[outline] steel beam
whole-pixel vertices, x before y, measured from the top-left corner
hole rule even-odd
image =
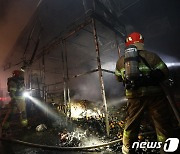
[[[96,27],[95,19],[92,18],[92,20],[93,32],[95,45],[96,53],[97,62],[99,74],[99,78],[101,89],[102,98],[104,106],[105,111],[105,115],[106,131],[108,137],[109,135],[109,125],[108,114],[107,103],[105,91],[103,77],[101,66],[100,54],[98,40],[97,34]]]

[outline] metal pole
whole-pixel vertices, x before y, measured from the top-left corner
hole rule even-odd
[[[67,114],[67,96],[66,83],[65,72],[65,68],[64,55],[64,49],[63,40],[62,43],[62,60],[63,74],[63,94],[64,98],[65,112],[66,116]],[[67,123],[67,118],[66,121]]]
[[[42,50],[44,50],[45,54],[49,53],[50,51],[59,45],[62,41],[67,39],[82,29],[86,26],[90,24],[91,22],[92,21],[88,19],[82,23],[78,25],[72,30],[70,30],[67,34],[67,35],[54,38],[52,42],[48,43],[47,45],[40,49],[39,53],[36,57],[35,61],[37,60],[42,56],[43,52]]]
[[[163,90],[166,95],[166,99],[167,98],[172,109],[177,120],[179,124],[180,127],[180,118],[179,114],[178,109],[175,104],[175,102],[172,96],[171,95],[170,91],[169,90],[167,86],[166,88],[166,86],[163,82],[161,83],[160,84]]]
[[[47,86],[43,85],[43,99],[46,104],[47,96]],[[48,108],[46,108],[46,110],[44,112],[47,118],[48,118]]]
[[[69,32],[67,32],[69,33],[62,38],[64,40],[66,40],[67,39],[73,35],[78,32],[85,27],[91,23],[91,21],[92,20],[88,19],[86,21],[79,25],[75,28]]]
[[[44,102],[48,101],[47,100],[47,91],[49,90],[48,86],[44,86]]]
[[[101,68],[100,54],[99,49],[98,39],[97,34],[95,21],[92,17],[93,32],[95,45],[96,51],[97,62],[99,74],[99,78],[101,87],[101,92],[104,106],[105,112],[105,118],[106,128],[107,136],[109,136],[109,124],[108,115],[107,104],[104,85],[103,78],[103,76]]]
[[[98,71],[98,69],[94,69],[92,70],[91,70],[87,72],[75,75],[71,77],[68,78],[71,79],[72,79],[80,77],[86,75],[93,73]],[[49,84],[46,86],[54,86],[55,85],[64,83],[64,79],[63,81],[61,81],[54,83]],[[115,74],[115,72],[110,70],[102,69],[100,69],[104,72],[111,73],[111,74]]]
[[[100,69],[103,71],[108,73],[115,74],[115,73],[116,72],[112,71],[105,69]]]
[[[46,92],[45,79],[45,54],[43,49],[42,65],[42,76],[43,90],[43,94],[44,102],[46,102]]]
[[[68,102],[67,100],[68,109],[69,119],[71,116],[71,105],[70,96],[69,83],[68,85],[69,77],[68,62],[67,53],[66,40],[64,40],[64,50],[65,54],[63,55],[65,55],[65,59],[66,73],[66,77],[67,81],[66,79],[66,84],[67,90],[66,88],[67,92],[67,98]]]
[[[30,68],[29,81],[29,88],[31,91],[32,87],[32,69]]]

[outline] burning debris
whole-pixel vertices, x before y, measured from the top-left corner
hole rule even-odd
[[[85,118],[89,119],[87,118],[94,117],[96,119],[101,119],[99,118],[105,117],[105,116],[102,110],[102,107],[96,103],[91,101],[85,100],[72,100],[70,103],[69,107],[70,109],[71,114],[69,115],[71,115],[71,119],[75,120],[76,119]],[[67,107],[64,105],[56,105],[58,104],[52,106],[57,106],[56,109],[60,112],[64,113],[64,115]]]
[[[106,136],[106,131],[105,118],[104,114],[98,106],[92,106],[88,104],[89,106],[85,104],[90,101],[85,100],[81,101],[78,101],[74,103],[72,103],[71,108],[71,122],[77,126],[72,130],[69,130],[69,132],[67,128],[65,128],[61,131],[58,132],[59,141],[59,145],[63,147],[77,147],[90,146],[97,145],[110,142],[117,139],[122,139],[123,130],[124,126],[124,119],[118,119],[124,117],[124,116],[120,114],[126,114],[126,108],[125,106],[121,107],[117,112],[113,111],[110,115],[110,137]],[[112,151],[116,151],[120,150],[120,143],[121,145],[120,141],[119,143],[112,146],[109,146],[105,148],[95,149],[98,150],[102,150],[104,149]]]
[[[105,118],[103,115],[103,113],[98,107],[94,108],[87,108],[87,106],[79,102],[74,104],[71,107],[71,112],[75,112],[72,116],[72,122],[76,124],[76,128],[72,131],[67,131],[66,129],[58,134],[59,138],[59,145],[67,147],[72,146],[78,147],[89,146],[98,145],[104,143],[110,142],[114,140],[122,139],[126,118],[126,110],[127,106],[126,105],[122,106],[118,109],[114,110],[115,109],[110,109],[110,114],[109,118],[110,126],[110,135],[108,138],[106,135],[105,122]],[[146,141],[144,142],[152,141],[156,141],[156,138],[155,133],[153,136],[153,128],[149,119],[146,117],[142,122],[140,129],[140,132],[138,138],[139,141]],[[109,146],[105,148],[99,148],[95,149],[98,151],[105,150],[115,151],[121,151],[121,149],[122,143],[120,142],[113,145]],[[158,153],[158,150],[150,149],[143,149],[145,153],[146,152],[150,152]],[[135,150],[138,151],[139,149]]]
[[[47,126],[45,124],[41,124],[37,126],[36,129],[37,132],[41,132],[47,130]]]
[[[109,145],[92,149],[90,150],[100,151],[104,151],[117,152],[121,151],[123,131],[127,116],[126,112],[127,106],[125,105],[119,107],[109,106],[109,127],[110,133],[107,137],[106,130],[106,126],[104,113],[100,105],[94,105],[96,103],[85,100],[75,100],[71,102],[71,117],[66,118],[65,113],[65,106],[61,106],[56,104],[49,105],[50,110],[53,114],[52,119],[46,122],[44,121],[39,121],[35,120],[36,125],[30,130],[36,130],[37,132],[34,136],[35,140],[38,134],[38,141],[51,142],[50,144],[57,145],[57,147],[79,147],[79,148],[99,145],[106,144],[113,142],[114,140],[119,142]],[[138,140],[143,142],[152,141],[156,141],[155,133],[153,136],[153,128],[151,125],[150,119],[147,117],[145,117],[141,124],[140,131],[138,138]],[[50,114],[42,114],[42,117],[38,111],[36,116],[40,119],[50,119],[50,117],[44,117]],[[142,149],[147,152],[152,152],[154,153],[159,151],[154,151],[147,149]],[[50,137],[46,141],[44,138],[44,136]],[[41,102],[35,100],[39,103]],[[14,136],[18,134],[17,132]],[[30,136],[27,138],[31,138]]]
[[[84,104],[78,103],[76,105],[72,105],[72,111],[76,112],[81,110],[80,114],[75,114],[71,119],[71,123],[68,123],[68,125],[61,125],[61,122],[57,119],[51,123],[57,123],[54,125],[52,124],[51,126],[44,123],[41,124],[36,127],[36,131],[38,132],[38,138],[39,141],[50,142],[51,139],[52,144],[56,144],[59,147],[84,147],[97,145],[101,145],[105,143],[109,144],[108,143],[115,140],[119,140],[119,142],[114,144],[103,147],[94,148],[93,151],[102,151],[117,152],[121,151],[122,142],[121,144],[120,140],[122,140],[122,136],[124,128],[124,124],[126,120],[126,106],[122,106],[118,109],[110,109],[110,114],[109,118],[110,126],[110,136],[106,136],[105,122],[105,118],[98,107],[94,108],[87,108]],[[144,120],[141,125],[140,132],[138,137],[139,141],[156,141],[156,136],[151,134],[146,134],[147,130],[149,132],[154,129],[148,124],[150,120]],[[159,151],[147,151],[150,149],[142,149],[146,152],[153,152],[155,153]],[[33,138],[37,138],[37,134],[35,134]],[[48,137],[46,141],[44,138],[44,136]],[[48,131],[47,129],[48,126]]]
[[[64,147],[88,147],[98,145],[100,145],[108,142],[108,140],[105,140],[105,138],[98,136],[96,136],[89,131],[90,130],[83,130],[79,128],[76,128],[74,131],[70,132],[66,131],[68,130],[61,131],[63,132],[58,133],[59,139],[59,146]],[[102,147],[101,149],[103,149]],[[96,149],[97,151],[97,148]]]

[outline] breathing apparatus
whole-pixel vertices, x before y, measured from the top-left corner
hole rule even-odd
[[[125,54],[125,75],[126,79],[130,80],[131,81],[135,80],[139,77],[140,73],[139,68],[138,52],[136,46],[132,45],[130,45],[127,49],[126,47]]]
[[[125,54],[124,65],[125,63],[125,83],[126,89],[132,89],[136,88],[136,84],[135,83],[136,81],[141,75],[139,68],[139,59],[138,50],[136,46],[133,44],[138,43],[144,43],[144,40],[141,34],[137,32],[134,32],[127,36],[125,44],[126,45]]]
[[[138,51],[136,47],[137,46],[131,45],[129,45],[125,50],[125,57],[124,61],[125,67],[125,81],[126,79],[125,84],[126,88],[128,89],[133,88],[131,89],[135,88],[135,83],[134,83],[139,77],[140,76],[139,65]]]

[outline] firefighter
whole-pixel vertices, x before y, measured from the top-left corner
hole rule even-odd
[[[125,93],[127,100],[127,119],[124,130],[123,135],[123,142],[122,153],[134,153],[136,149],[132,149],[132,145],[134,141],[137,141],[139,128],[141,120],[142,120],[144,111],[148,112],[154,124],[158,141],[163,142],[169,137],[171,136],[171,128],[169,123],[170,121],[169,117],[168,102],[164,93],[160,85],[161,81],[168,79],[169,72],[167,67],[165,63],[161,59],[159,56],[152,52],[146,51],[144,48],[144,40],[141,34],[137,32],[133,32],[127,37],[125,45],[126,45],[125,54],[118,59],[116,66],[115,74],[118,80],[124,84],[125,88]]]
[[[23,93],[25,89],[24,82],[24,72],[19,70],[14,70],[12,74],[14,75],[8,79],[7,85],[9,94],[11,98],[9,105],[11,108],[11,113],[9,114],[9,118],[6,119],[10,119],[12,115],[13,112],[17,111],[20,115],[20,122],[22,127],[26,127],[28,124],[28,122],[26,114],[26,109],[25,98],[23,97]]]

